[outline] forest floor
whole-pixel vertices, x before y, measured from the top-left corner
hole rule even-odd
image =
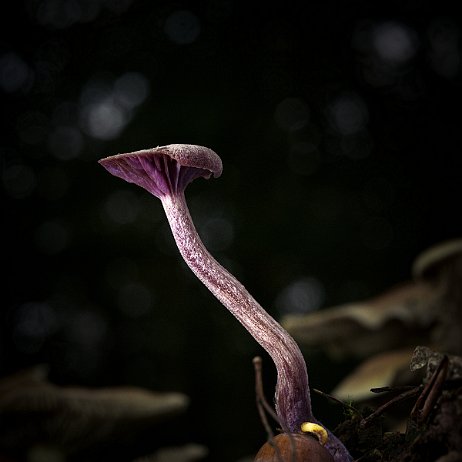
[[[335,432],[350,450],[355,460],[361,462],[462,462],[462,357],[436,354],[428,360],[426,373],[421,385],[378,389],[374,391],[383,395],[380,406],[373,410],[365,408],[360,410],[353,407],[347,407],[349,418],[340,425]],[[400,413],[403,417],[403,429],[399,431],[387,431],[384,427],[388,413]]]

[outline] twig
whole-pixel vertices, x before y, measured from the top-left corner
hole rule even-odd
[[[262,358],[257,356],[253,360],[255,375],[255,384],[257,408],[263,425],[268,435],[268,443],[272,445],[275,450],[277,458],[279,462],[284,462],[279,447],[274,442],[274,434],[268,422],[265,411],[274,419],[276,423],[280,426],[280,422],[276,413],[266,399],[263,388],[262,373]],[[287,435],[289,438],[291,446],[291,456],[292,462],[296,462],[296,450],[295,441],[292,435],[289,432]]]
[[[388,386],[372,388],[369,390],[373,393],[380,394],[378,393],[395,392],[407,391],[415,388],[416,387],[411,385],[409,386],[400,386],[392,387]]]
[[[414,396],[419,392],[421,388],[420,386],[416,386],[409,390],[402,393],[388,401],[384,404],[378,408],[371,414],[365,418],[362,419],[360,423],[360,427],[364,428],[372,421],[384,413],[389,407],[398,402],[408,398]]]
[[[342,407],[347,408],[351,410],[357,414],[360,414],[358,410],[353,406],[350,404],[346,403],[335,397],[318,389],[313,388],[312,391],[322,396],[323,397],[328,399],[336,403],[341,405]]]
[[[433,373],[429,381],[427,382],[417,400],[412,410],[410,415],[413,420],[420,424],[426,420],[436,401],[437,400],[447,376],[449,361],[447,356],[444,356],[438,366]]]
[[[253,360],[255,374],[256,384],[255,382],[256,390],[257,404],[263,407],[266,412],[271,416],[278,425],[280,425],[279,419],[276,413],[266,399],[263,389],[262,372],[262,361],[261,357],[256,356]],[[264,423],[265,428],[269,427],[267,420],[265,415]]]

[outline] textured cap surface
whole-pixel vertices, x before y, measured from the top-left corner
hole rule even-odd
[[[199,177],[209,178],[212,174],[215,178],[222,174],[222,163],[220,157],[212,150],[203,146],[179,144],[169,145],[122,154],[112,156],[99,160],[100,164],[113,175],[121,178],[128,182],[139,185],[159,198],[183,191],[190,182]]]

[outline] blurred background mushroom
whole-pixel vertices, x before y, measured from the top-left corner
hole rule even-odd
[[[207,448],[201,445],[195,444],[189,444],[177,447],[168,447],[160,449],[153,454],[149,456],[142,457],[135,460],[132,462],[194,462],[203,459],[208,453]]]
[[[283,324],[304,347],[322,349],[335,360],[353,357],[359,360],[359,365],[336,385],[332,392],[333,396],[344,401],[365,402],[378,398],[370,392],[372,388],[389,387],[405,385],[418,382],[419,376],[411,372],[410,365],[416,346],[426,347],[442,353],[457,355],[461,353],[462,311],[461,282],[462,278],[462,238],[436,244],[421,252],[415,259],[411,271],[414,281],[404,283],[375,298],[325,309],[303,316],[292,315],[284,317]]]
[[[419,255],[413,264],[412,271],[415,280],[423,282],[437,295],[432,313],[436,321],[431,336],[432,344],[439,351],[460,355],[462,354],[462,339],[461,335],[462,329],[462,239],[456,239],[440,243],[431,247]]]
[[[103,459],[118,460],[128,460],[130,454],[134,457],[139,454],[137,435],[149,432],[152,436],[151,449],[163,445],[160,426],[177,415],[185,412],[189,401],[187,397],[180,393],[158,393],[135,387],[90,388],[72,387],[59,387],[47,381],[47,370],[45,366],[38,366],[0,379],[0,460],[38,462],[42,460],[62,461],[67,460],[82,460],[95,461]]]
[[[179,430],[164,423],[158,431],[170,435],[169,447],[195,442],[210,449],[205,460],[233,462],[256,451],[265,434],[255,409],[252,358],[263,352],[224,312],[220,313],[179,260],[161,210],[140,191],[121,184],[117,187],[95,162],[106,155],[176,142],[214,146],[227,168],[213,190],[197,181],[189,190],[190,211],[205,244],[223,265],[235,274],[275,319],[290,313],[314,311],[372,298],[409,279],[409,269],[417,254],[430,246],[462,235],[460,163],[462,114],[460,39],[462,30],[457,2],[446,0],[385,1],[273,2],[134,0],[25,0],[5,5],[0,16],[1,182],[4,286],[0,314],[0,376],[5,377],[36,364],[48,363],[51,384],[87,388],[130,386],[166,392],[174,390],[194,398],[183,415],[188,424]],[[337,360],[304,346],[314,388],[330,391],[366,356]],[[343,418],[341,409],[317,398],[315,405],[330,428]],[[265,389],[271,397],[276,372],[265,366]],[[153,437],[139,438],[141,447]]]
[[[431,288],[421,283],[408,282],[395,287],[376,297],[356,302],[352,302],[335,307],[329,307],[303,316],[297,315],[288,315],[283,318],[283,324],[295,337],[298,341],[307,347],[322,348],[335,359],[342,359],[348,356],[367,357],[373,354],[404,346],[413,346],[420,341],[429,342],[430,329],[437,315],[434,309],[434,300],[437,296]]]

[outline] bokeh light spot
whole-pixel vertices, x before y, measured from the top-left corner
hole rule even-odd
[[[102,0],[103,5],[109,10],[119,14],[122,13],[128,9],[131,4],[132,4],[133,0]]]
[[[138,266],[133,260],[126,258],[119,258],[111,261],[105,270],[105,280],[113,289],[117,289],[127,281],[137,278],[139,271]]]
[[[104,210],[107,217],[113,222],[119,224],[124,224],[133,223],[137,218],[140,208],[138,198],[132,191],[117,190],[108,196],[104,205]]]
[[[325,297],[325,290],[323,285],[318,279],[311,277],[303,277],[293,281],[278,294],[275,303],[276,308],[283,314],[302,314],[319,309],[323,304]]]
[[[105,338],[107,331],[107,324],[104,318],[96,312],[85,310],[80,310],[72,313],[68,318],[67,332],[70,340],[81,346],[81,347],[91,349],[97,347]]]
[[[353,136],[345,136],[340,139],[340,149],[343,154],[352,159],[356,160],[363,159],[370,155],[372,151],[373,147],[373,139],[368,132],[364,130],[358,133]]]
[[[16,347],[21,353],[32,354],[38,352],[43,345],[47,337],[53,333],[57,327],[57,321],[56,316],[53,310],[48,304],[44,303],[29,302],[22,305],[15,311],[14,317],[13,338]]]
[[[57,126],[73,126],[77,124],[78,120],[78,106],[75,102],[69,101],[62,101],[54,108],[52,116],[52,123]]]
[[[430,63],[434,70],[440,75],[447,78],[453,78],[457,76],[461,69],[460,36],[460,29],[451,20],[441,18],[432,22],[428,30],[428,37],[430,45],[429,56]]]
[[[5,168],[2,175],[3,185],[8,195],[16,199],[24,198],[30,195],[35,189],[37,182],[35,173],[29,166],[22,164],[14,164]]]
[[[36,4],[35,9],[35,15],[38,23],[45,26],[49,26],[60,29],[72,26],[77,23],[89,22],[97,18],[104,7],[109,10],[117,14],[123,13],[129,7],[133,0],[42,0],[39,2],[29,2]]]
[[[31,76],[31,72],[25,61],[18,55],[16,53],[10,52],[0,57],[0,86],[5,92],[10,93],[17,91],[25,87]]]
[[[61,198],[70,190],[70,179],[65,169],[61,168],[61,164],[60,164],[45,168],[40,172],[39,179],[39,191],[42,197],[51,200],[56,200]]]
[[[198,17],[189,10],[179,10],[172,13],[165,21],[164,30],[169,39],[175,43],[182,45],[193,43],[199,36],[201,28]]]
[[[49,127],[49,121],[47,116],[43,112],[37,111],[26,111],[19,116],[17,122],[17,130],[19,136],[23,142],[32,145],[36,145],[41,143],[47,139]]]
[[[134,318],[142,316],[148,313],[151,309],[153,305],[153,296],[151,291],[144,285],[138,282],[132,282],[124,283],[121,287],[119,287],[117,300],[120,310],[127,315]]]
[[[417,50],[417,39],[415,33],[409,28],[396,22],[387,22],[381,24],[376,27],[373,33],[373,45],[378,55],[386,62],[390,64],[403,64],[410,60],[415,54]]]
[[[49,222],[42,223],[35,232],[35,239],[37,248],[42,252],[48,254],[56,254],[64,250],[68,246],[70,239],[69,231],[62,223],[55,221],[47,221]]]
[[[82,150],[84,145],[82,134],[78,128],[69,126],[59,126],[50,134],[48,142],[49,148],[52,154],[57,158],[61,160],[70,160],[78,157]]]
[[[81,9],[78,0],[45,0],[40,3],[36,13],[38,22],[43,25],[50,25],[57,28],[64,28],[69,26],[80,20],[81,16]]]
[[[150,88],[149,82],[145,76],[136,72],[127,72],[115,80],[110,76],[105,75],[92,78],[82,88],[80,100],[79,117],[81,127],[84,132],[94,138],[104,140],[112,140],[119,136],[133,117],[133,111],[138,106],[143,103],[149,94]]]
[[[298,130],[306,126],[309,120],[309,109],[306,103],[300,99],[291,97],[292,98],[286,98],[277,105],[274,115],[277,125],[282,129],[289,132]]]
[[[95,102],[84,107],[82,113],[82,125],[85,132],[96,139],[109,140],[116,138],[122,131],[128,122],[126,114],[116,103],[110,99]]]
[[[316,172],[320,163],[320,155],[316,146],[310,142],[301,142],[303,141],[292,144],[289,155],[289,164],[293,172],[303,175],[310,175]]]
[[[143,103],[148,96],[149,95],[150,87],[148,79],[140,73],[134,72],[130,72],[124,74],[115,81],[114,86],[114,96],[115,100],[128,109],[131,109]]]
[[[359,96],[351,94],[345,94],[335,99],[330,105],[328,110],[329,114],[329,118],[332,128],[342,135],[352,135],[362,131],[365,127],[368,120],[368,111],[365,103]]]
[[[219,251],[225,250],[232,243],[234,236],[233,224],[227,219],[223,217],[213,217],[206,220],[200,227],[200,234],[205,244],[210,250]]]

